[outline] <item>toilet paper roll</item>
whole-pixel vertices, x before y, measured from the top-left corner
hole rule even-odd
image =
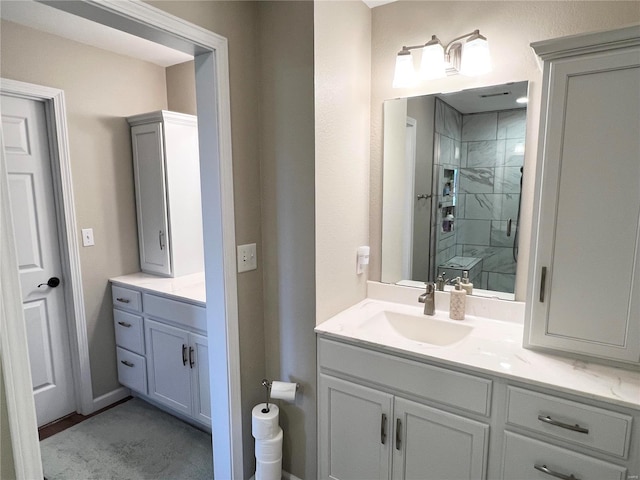
[[[264,439],[255,441],[255,457],[257,461],[268,462],[272,462],[277,460],[282,457],[283,432],[281,428],[278,428],[277,434],[272,438]]]
[[[282,457],[274,461],[270,462],[256,461],[256,471],[255,480],[281,480],[282,470]]]
[[[252,413],[252,434],[255,439],[258,440],[271,438],[277,435],[279,427],[279,409],[277,405],[270,403],[269,406],[269,412],[265,413],[263,411],[266,407],[266,403],[260,403],[253,408]]]
[[[271,387],[271,398],[276,399],[280,399],[288,401],[294,401],[296,393],[296,384],[287,382],[273,381]]]

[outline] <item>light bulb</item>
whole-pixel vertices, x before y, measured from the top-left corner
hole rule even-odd
[[[492,68],[488,42],[477,30],[463,45],[460,73],[464,75],[475,76],[490,72]]]
[[[442,45],[435,35],[431,39],[424,47],[423,46],[420,73],[420,77],[426,79],[434,79],[441,78],[446,76],[444,56],[444,49]]]

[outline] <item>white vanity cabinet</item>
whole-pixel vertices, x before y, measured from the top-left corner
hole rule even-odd
[[[142,272],[175,277],[203,271],[203,243],[197,120],[195,116],[165,111],[159,111],[127,118],[131,129],[139,244],[140,264]]]
[[[435,479],[450,478],[476,480],[486,478],[489,426],[485,423],[426,404],[434,402],[451,407],[461,406],[466,410],[484,415],[488,413],[491,391],[491,381],[326,340],[320,339],[318,344],[320,372],[319,377],[319,473],[321,479]]]
[[[113,305],[119,380],[121,384],[130,388],[142,397],[157,405],[166,407],[185,418],[207,426],[211,425],[208,349],[205,307],[167,297],[128,286],[112,284]]]
[[[525,330],[525,346],[552,349],[634,364],[640,363],[640,154],[640,27],[636,26],[613,31],[533,43],[532,47],[544,61],[544,78],[536,194]]]
[[[541,480],[559,478],[570,480],[628,480],[640,476],[640,409],[630,409],[539,387],[534,387],[501,377],[487,377],[454,368],[447,368],[378,351],[365,345],[358,346],[330,338],[318,337],[318,436],[319,479],[460,479]]]

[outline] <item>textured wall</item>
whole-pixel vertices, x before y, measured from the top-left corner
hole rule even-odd
[[[371,23],[371,11],[360,1],[315,2],[315,59],[316,175],[316,290],[317,298],[316,321],[321,322],[366,297],[367,274],[356,275],[356,250],[358,246],[369,245],[368,217],[369,213],[369,163]],[[378,251],[374,251],[379,265],[379,242]]]
[[[525,164],[521,224],[520,229],[521,243],[516,290],[516,299],[523,300],[526,295],[526,278],[529,252],[535,167],[542,74],[535,55],[529,46],[531,42],[590,31],[610,29],[640,21],[640,10],[637,2],[614,2],[568,1],[564,2],[472,1],[441,2],[421,1],[401,1],[372,9],[371,145],[370,228],[371,255],[370,280],[380,280],[382,163],[382,104],[385,99],[450,91],[514,81],[530,80],[530,100],[527,123],[527,148]],[[493,72],[484,76],[474,78],[458,76],[423,83],[411,89],[393,89],[391,85],[396,53],[403,46],[423,43],[434,33],[445,43],[458,36],[478,28],[488,39],[492,50]]]
[[[2,56],[0,66],[2,77],[62,89],[65,93],[77,228],[94,228],[95,246],[80,249],[93,393],[97,397],[118,388],[111,300],[108,278],[139,271],[138,247],[130,137],[126,116],[166,108],[165,68],[112,53],[8,22],[3,21],[1,31]]]

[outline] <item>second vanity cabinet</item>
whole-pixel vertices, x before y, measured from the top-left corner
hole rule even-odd
[[[525,335],[526,345],[603,358],[618,362],[640,364],[640,216],[640,143],[638,139],[640,122],[640,25],[613,31],[539,42],[531,45],[544,61],[544,78],[534,223]]]
[[[205,308],[185,301],[180,301],[127,286],[112,284],[112,289],[119,381],[147,400],[166,407],[188,419],[207,426],[211,425],[208,351]]]
[[[488,377],[398,356],[328,338],[318,337],[319,397],[319,478],[347,480],[365,479],[451,479],[550,480],[557,478],[572,480],[626,480],[640,474],[640,411],[529,387],[504,378]]]

